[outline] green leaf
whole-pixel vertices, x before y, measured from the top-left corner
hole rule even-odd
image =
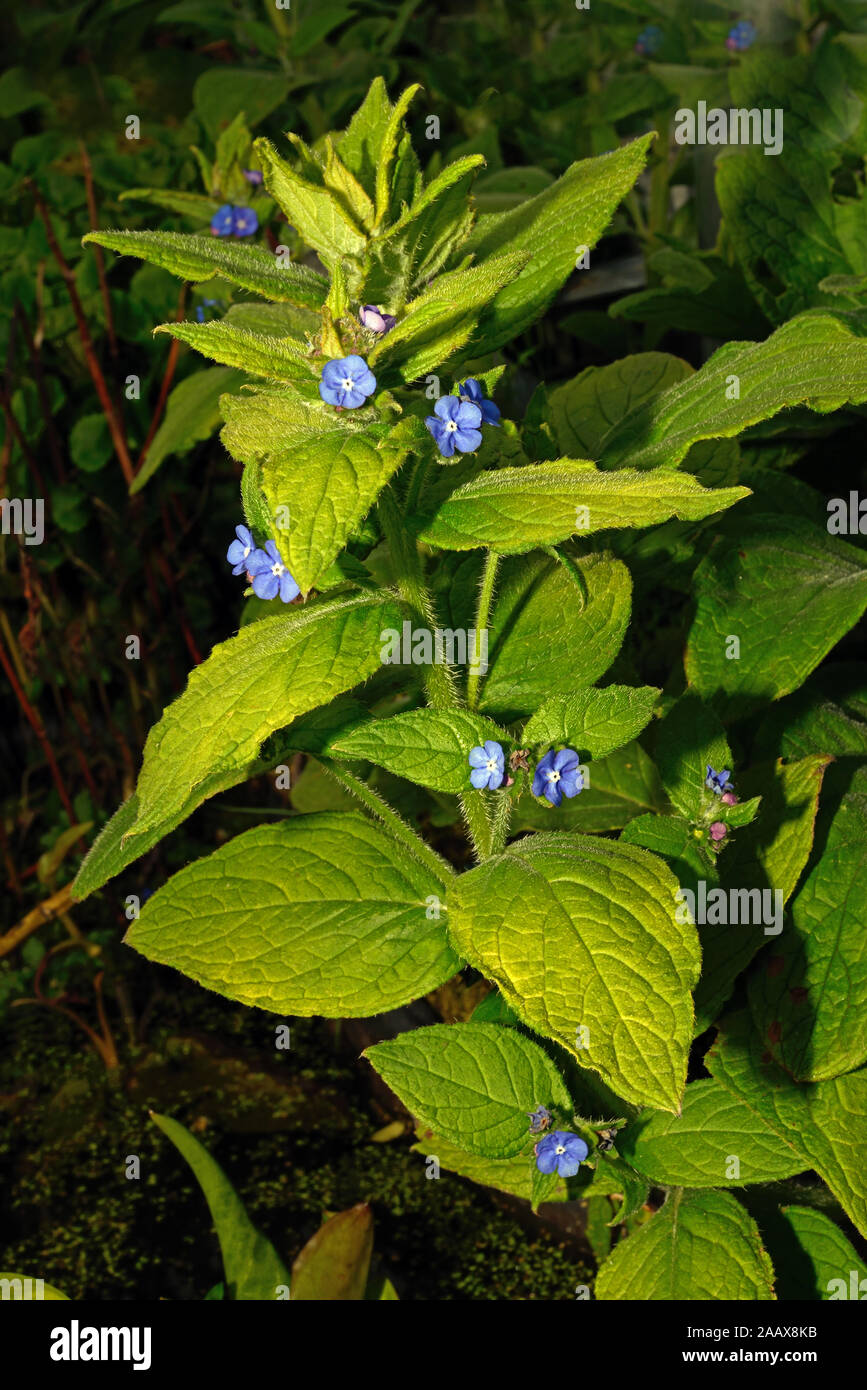
[[[186,280],[199,283],[218,276],[274,302],[295,304],[309,309],[320,309],[328,293],[328,282],[314,271],[275,255],[259,246],[242,245],[223,239],[212,239],[171,232],[129,231],[100,231],[86,234],[81,243],[92,242],[123,255],[135,255]]]
[[[805,308],[823,301],[824,279],[854,270],[867,271],[863,231],[865,219],[864,190],[859,180],[843,193],[836,183],[847,168],[845,143],[854,136],[856,150],[861,150],[864,82],[856,39],[818,44],[809,55],[790,56],[758,50],[730,70],[732,107],[785,110],[785,140],[780,154],[766,159],[763,150],[750,147],[722,154],[716,162],[716,192],[724,214],[727,242],[742,265],[753,294],[771,319],[778,322]]]
[[[643,1301],[773,1301],[774,1272],[754,1221],[734,1198],[723,1192],[687,1193],[677,1189],[670,1196],[664,1207],[645,1225],[619,1243],[599,1271],[594,1291],[601,1302],[639,1299]]]
[[[726,1016],[716,1042],[705,1058],[705,1065],[727,1090],[751,1109],[758,1123],[763,1123],[791,1148],[805,1169],[814,1169],[825,1182],[862,1235],[867,1235],[867,1175],[862,1158],[867,1138],[867,1068],[834,1079],[811,1084],[797,1084],[769,1057],[765,1040],[751,1025],[747,1012]]]
[[[125,190],[118,195],[118,201],[123,202],[129,199],[147,201],[168,211],[192,218],[199,223],[209,223],[220,205],[216,198],[190,192],[143,187]]]
[[[324,264],[330,268],[343,257],[361,257],[368,239],[346,211],[342,202],[329,188],[306,181],[280,156],[268,140],[261,138],[254,141],[254,149],[260,161],[266,189],[275,200],[291,225],[295,227],[305,242],[316,250]]]
[[[323,171],[324,184],[342,201],[350,217],[368,232],[372,228],[375,216],[374,206],[364,189],[355,177],[346,167],[335,150],[331,139],[327,137],[325,148],[325,161]]]
[[[689,636],[685,661],[687,680],[722,712],[745,716],[764,702],[794,691],[861,616],[867,604],[867,560],[861,551],[797,518],[769,515],[752,517],[733,533],[723,536],[695,570],[696,614]]]
[[[232,304],[222,321],[235,327],[247,329],[255,333],[281,338],[295,337],[301,347],[306,348],[306,340],[318,332],[321,325],[320,315],[314,311],[290,304],[265,304],[255,301]]]
[[[698,520],[723,509],[750,494],[747,488],[704,489],[691,474],[664,470],[643,473],[628,468],[606,474],[585,461],[563,459],[524,467],[485,471],[453,492],[421,534],[422,541],[447,549],[462,550],[485,546],[503,553],[520,553],[564,540],[578,532],[585,534],[614,528],[651,526],[675,516],[684,520]]]
[[[410,104],[417,92],[421,90],[421,84],[412,84],[401,95],[390,112],[378,154],[376,173],[376,224],[380,224],[387,214],[391,200],[392,178],[392,169],[401,139],[405,132],[403,121]]]
[[[377,345],[369,355],[369,366],[387,382],[411,382],[434,368],[443,366],[469,339],[485,305],[489,304],[500,288],[518,275],[526,262],[525,252],[516,252],[491,258],[483,264],[437,276],[432,286],[408,305],[406,314]]]
[[[591,1068],[628,1101],[678,1111],[683,1092],[693,1021],[691,991],[699,975],[700,959],[697,932],[690,922],[678,923],[675,914],[676,879],[660,859],[634,847],[567,833],[539,834],[511,845],[505,853],[458,877],[449,904],[449,934],[457,950],[494,982],[526,1024],[563,1045],[582,1065]]]
[[[598,760],[635,738],[651,719],[660,691],[654,687],[633,687],[613,685],[602,689],[585,689],[570,695],[553,697],[545,702],[525,725],[522,736],[523,741],[533,746],[546,744],[569,746]]]
[[[354,812],[322,812],[258,827],[238,836],[211,855],[185,867],[150,898],[124,939],[150,960],[171,966],[230,999],[281,1014],[335,1017],[366,1016],[404,1005],[444,983],[459,970],[461,962],[448,946],[443,923],[428,915],[429,898],[446,896],[441,882],[377,824]]]
[[[358,179],[371,197],[375,194],[377,169],[379,164],[381,151],[392,109],[384,80],[380,75],[373,80],[362,104],[355,112],[345,133],[337,137],[337,145],[342,161]]]
[[[167,457],[187,454],[196,443],[209,438],[215,433],[221,423],[220,398],[226,394],[237,394],[246,378],[244,373],[227,367],[217,367],[197,372],[180,383],[169,395],[165,415],[153,439],[143,464],[130,487],[131,495],[139,492]]]
[[[822,312],[810,312],[789,321],[761,343],[730,342],[721,348],[694,374],[638,407],[615,424],[605,438],[601,463],[604,468],[636,468],[677,467],[695,441],[712,438],[733,438],[749,426],[772,417],[785,408],[802,405],[823,414],[867,399],[867,339],[857,335],[858,320]],[[736,377],[739,396],[733,395]]]
[[[193,102],[196,112],[212,139],[240,113],[244,113],[248,126],[254,125],[286,101],[289,90],[289,81],[284,73],[266,69],[232,68],[219,64],[201,73],[196,80],[193,90]]]
[[[288,1272],[270,1242],[253,1226],[241,1201],[220,1167],[209,1153],[183,1125],[170,1117],[150,1112],[154,1122],[172,1142],[192,1169],[206,1199],[219,1240],[225,1273],[225,1280],[229,1297],[238,1301],[275,1300],[278,1289],[289,1286]]]
[[[571,1098],[553,1062],[539,1046],[515,1030],[495,1024],[469,1022],[455,1025],[440,1024],[419,1028],[368,1048],[363,1054],[416,1119],[429,1126],[447,1142],[482,1158],[507,1159],[525,1152],[530,1167],[533,1143],[527,1115],[541,1104],[570,1114]]]
[[[598,680],[607,670],[620,648],[628,623],[631,604],[631,577],[625,565],[607,555],[595,554],[577,560],[589,597],[584,603],[572,578],[559,563],[542,554],[509,560],[502,566],[498,593],[491,621],[489,641],[489,667],[481,698],[481,709],[505,719],[531,714],[548,696],[569,694]]]
[[[279,381],[294,380],[305,382],[312,379],[318,374],[303,344],[295,337],[278,338],[272,335],[259,334],[227,322],[218,321],[203,324],[185,323],[169,323],[158,325],[153,332],[167,334],[188,344],[203,355],[229,367],[239,368],[252,375]]]
[[[512,340],[544,312],[575,266],[580,247],[593,247],[610,221],[620,201],[632,187],[642,170],[653,135],[646,135],[610,153],[574,163],[556,183],[509,212],[482,217],[463,249],[475,255],[477,265],[493,255],[518,248],[530,254],[530,261],[517,279],[503,288],[484,315],[470,347],[474,356],[481,356]]]
[[[682,1115],[645,1114],[625,1129],[616,1142],[625,1159],[654,1183],[669,1186],[708,1187],[739,1186],[788,1178],[804,1170],[804,1161],[750,1110],[749,1106],[726,1090],[719,1082],[711,1079],[692,1082],[686,1089]]]
[[[331,745],[329,751],[341,757],[369,761],[411,781],[446,793],[457,794],[470,789],[468,752],[486,741],[509,742],[508,735],[492,721],[466,711],[419,709],[372,721],[338,737]]]
[[[454,162],[441,171],[393,224],[370,241],[365,266],[364,295],[372,302],[394,309],[402,308],[411,289],[423,284],[442,269],[450,254],[458,248],[469,232],[474,216],[469,194],[478,169],[484,162],[482,155],[470,155]]]
[[[786,1299],[809,1299],[824,1300],[862,1298],[860,1282],[867,1277],[867,1266],[835,1223],[822,1212],[810,1207],[788,1206],[781,1209],[781,1216],[788,1228],[792,1243],[783,1262],[778,1259],[780,1297]]]
[[[365,1295],[373,1247],[373,1216],[368,1203],[360,1203],[350,1209],[336,1214],[324,1223],[302,1249],[292,1265],[291,1301],[362,1301]]]
[[[640,404],[653,399],[667,388],[681,382],[692,374],[693,369],[681,359],[665,353],[647,352],[633,355],[605,366],[587,368],[570,381],[550,392],[548,417],[562,454],[597,459],[602,455],[602,442],[609,430]]]
[[[793,763],[759,766],[737,779],[740,790],[762,791],[762,814],[755,823],[732,836],[718,862],[723,887],[739,894],[739,905],[744,893],[781,894],[781,899],[763,897],[762,908],[770,908],[771,919],[760,925],[757,914],[751,911],[752,923],[699,925],[703,956],[702,976],[695,996],[698,1031],[712,1023],[731,994],[736,979],[763,946],[774,940],[775,912],[779,900],[784,905],[791,898],[811,851],[821,784],[829,759],[823,756],[811,756]]]
[[[101,412],[96,414],[88,414],[80,416],[70,431],[69,440],[70,457],[78,469],[87,472],[99,472],[113,455],[113,444],[105,416]]]
[[[696,821],[711,807],[718,804],[718,798],[705,787],[708,764],[717,772],[733,769],[731,752],[718,719],[693,691],[687,691],[671,708],[658,729],[655,748],[656,760],[665,789],[675,807],[689,820]]]
[[[280,538],[281,554],[304,594],[320,579],[365,517],[381,491],[406,458],[406,450],[387,438],[377,446],[363,435],[332,427],[329,433],[323,433],[271,458],[263,469],[262,488],[272,516],[279,516],[278,508],[289,510],[289,525]]]
[[[477,1184],[511,1194],[528,1202],[532,1202],[536,1168],[531,1155],[521,1154],[505,1159],[497,1159],[481,1157],[447,1141],[420,1125],[417,1130],[418,1141],[412,1146],[413,1152],[420,1154],[424,1159],[435,1158],[441,1167]],[[557,1178],[555,1185],[544,1201],[559,1202],[570,1199],[569,1180]]]
[[[861,766],[821,835],[821,852],[792,903],[791,924],[763,968],[753,973],[750,983],[750,1004],[755,1023],[765,1037],[775,1058],[798,1080],[826,1080],[867,1062],[867,947],[865,943],[863,906],[867,892],[867,769]]]
[[[185,692],[169,706],[149,734],[137,787],[139,813],[129,837],[141,835],[169,821],[214,778],[248,766],[257,756],[264,738],[300,715],[358,684],[380,667],[381,629],[399,625],[403,615],[394,603],[368,594],[325,600],[249,626],[218,647],[191,674]]]

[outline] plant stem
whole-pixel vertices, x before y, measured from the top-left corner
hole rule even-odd
[[[383,532],[388,543],[401,597],[410,609],[430,628],[436,628],[436,619],[431,598],[424,581],[422,565],[417,546],[407,533],[398,509],[393,492],[389,486],[380,496],[378,506]],[[473,789],[460,796],[461,807],[477,859],[482,860],[490,855],[491,835],[490,821],[481,794]],[[447,663],[433,662],[426,667],[425,688],[430,706],[434,709],[460,709],[462,705],[453,673]]]
[[[476,633],[475,650],[478,654],[481,634],[487,630],[488,622],[500,557],[496,551],[488,550],[483,570],[476,616]],[[472,710],[477,709],[480,691],[480,680],[482,673],[480,665],[476,664],[469,667],[467,687],[467,705]]]
[[[508,835],[511,819],[513,804],[513,798],[506,790],[495,793],[491,846],[491,855],[496,855],[502,853]]]
[[[326,756],[316,755],[324,770],[343,786],[363,804],[365,808],[384,823],[395,837],[401,841],[417,859],[427,867],[444,886],[454,874],[454,870],[448,862],[439,856],[377,792],[361,779]]]
[[[424,581],[421,562],[416,544],[408,534],[397,506],[393,491],[388,487],[380,496],[378,506],[383,532],[388,542],[400,594],[406,604],[425,626],[432,630],[437,626],[432,601]],[[460,708],[460,702],[453,673],[447,663],[433,662],[427,665],[424,683],[430,706],[435,709]]]

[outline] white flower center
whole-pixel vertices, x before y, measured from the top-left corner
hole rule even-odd
[[[457,430],[458,426],[454,421],[449,421],[446,426],[446,430],[449,432],[453,432]]]
[[[243,558],[246,559],[251,552],[252,547],[249,545],[245,545],[243,551]]]
[[[553,783],[554,783],[560,780],[560,771],[552,770],[547,773],[548,780]]]
[[[498,766],[495,759],[490,759],[487,763],[487,770],[492,772],[498,770]]]
[[[353,389],[354,383],[351,378],[348,377],[343,380],[342,385],[343,389],[349,391]]]
[[[271,573],[276,576],[280,576],[284,572],[284,568],[283,564],[278,561],[272,566]]]
[[[565,1154],[565,1146],[561,1145],[558,1145],[555,1151],[557,1155]]]

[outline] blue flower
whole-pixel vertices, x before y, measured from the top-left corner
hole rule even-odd
[[[228,203],[221,206],[214,215],[210,224],[211,233],[215,236],[235,236],[244,237],[253,235],[258,228],[258,218],[255,211],[247,207],[237,206]]]
[[[270,600],[279,595],[283,603],[288,603],[300,593],[300,588],[285,566],[273,539],[268,539],[264,550],[258,549],[253,552],[247,563],[248,572],[253,576],[252,590],[261,599]]]
[[[386,313],[373,305],[364,305],[360,311],[359,319],[363,327],[378,334],[383,335],[395,327],[397,321],[395,316]]]
[[[460,453],[472,452],[480,446],[482,438],[479,427],[482,422],[482,412],[477,405],[461,400],[454,396],[447,396],[439,399],[434,407],[435,415],[426,417],[425,424],[433,436],[441,454],[446,457],[452,457],[456,448]]]
[[[726,47],[732,52],[743,52],[750,48],[756,40],[757,32],[755,25],[750,20],[743,20],[734,25],[726,38]]]
[[[729,770],[724,770],[720,772],[716,772],[710,765],[706,765],[706,787],[717,795],[720,795],[728,789],[731,775]]]
[[[537,1169],[544,1174],[552,1174],[555,1170],[562,1179],[574,1176],[578,1173],[581,1163],[588,1157],[589,1147],[581,1137],[571,1132],[554,1131],[539,1141],[535,1147]]]
[[[530,1132],[536,1134],[541,1133],[547,1126],[551,1119],[551,1113],[542,1105],[538,1105],[535,1111],[527,1113],[530,1121]]]
[[[235,528],[236,539],[230,544],[226,557],[229,563],[233,565],[232,573],[238,575],[248,570],[248,559],[256,550],[254,538],[246,526],[240,525]]]
[[[569,798],[573,797],[583,789],[583,775],[580,770],[578,755],[573,749],[565,748],[557,752],[551,750],[542,757],[536,766],[532,789],[533,795],[538,796],[544,792],[546,799],[555,806],[560,806],[564,794]]]
[[[217,211],[212,218],[210,225],[211,234],[215,236],[232,236],[234,220],[234,210],[231,204],[224,204]]]
[[[319,390],[321,397],[326,403],[343,408],[356,408],[364,404],[365,399],[376,390],[376,379],[362,357],[354,354],[342,359],[331,360],[323,367]]]
[[[480,383],[475,379],[468,379],[462,384],[456,386],[455,393],[462,401],[467,401],[475,405],[481,410],[482,422],[498,426],[500,422],[500,410],[493,401],[484,398],[483,391]]]
[[[252,236],[258,229],[259,224],[256,212],[248,207],[240,206],[234,208],[233,229],[234,235],[240,237]]]
[[[218,307],[219,301],[215,299],[204,299],[201,304],[196,307],[196,316],[197,320],[200,324],[205,322],[205,311],[207,308]]]
[[[634,46],[636,52],[643,56],[652,56],[657,53],[664,39],[663,32],[659,25],[652,24],[645,27],[638,35]]]
[[[495,790],[500,787],[504,779],[504,753],[500,743],[487,739],[484,745],[475,747],[469,753],[469,762],[471,769],[470,780],[473,788]]]

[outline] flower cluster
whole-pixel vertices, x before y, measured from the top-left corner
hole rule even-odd
[[[731,806],[738,804],[738,798],[731,785],[731,772],[726,769],[718,772],[709,765],[706,765],[706,773],[705,786],[720,798],[722,805]],[[724,822],[717,820],[709,825],[709,834],[713,847],[719,847],[727,834],[729,829]]]
[[[451,458],[456,450],[461,453],[474,452],[482,442],[481,427],[483,423],[498,426],[500,421],[500,411],[494,402],[485,398],[481,385],[476,379],[468,379],[464,383],[457,385],[453,394],[439,399],[434,407],[435,415],[426,417],[425,424],[432,435],[442,456]]]
[[[636,53],[642,56],[654,56],[658,51],[664,39],[663,32],[659,25],[652,24],[645,27],[638,35],[634,46]]]
[[[733,52],[743,52],[749,49],[756,40],[757,32],[755,25],[750,20],[742,20],[733,26],[726,39],[726,47]]]
[[[552,750],[545,754],[536,765],[532,788],[533,796],[543,795],[553,806],[559,806],[564,795],[568,798],[574,797],[582,790],[584,783],[577,753],[571,749],[565,748],[558,751]],[[472,786],[477,789],[497,790],[503,782],[505,774],[505,759],[502,746],[494,740],[486,740],[485,745],[475,747],[469,752],[470,778]],[[520,765],[528,770],[527,759],[523,758]]]
[[[270,538],[263,549],[256,547],[252,534],[246,526],[240,525],[235,528],[236,539],[230,544],[226,558],[232,566],[232,573],[238,575],[246,572],[252,583],[254,594],[265,601],[279,596],[283,603],[290,603],[300,592],[300,588],[286,567],[274,540]]]
[[[240,237],[248,237],[253,235],[258,229],[259,224],[257,215],[254,210],[248,207],[231,205],[227,203],[221,206],[214,215],[210,224],[211,235],[223,237],[233,236]]]
[[[319,388],[320,395],[325,402],[339,408],[359,408],[376,389],[376,378],[362,357],[353,353],[345,358],[331,360],[323,367]]]

